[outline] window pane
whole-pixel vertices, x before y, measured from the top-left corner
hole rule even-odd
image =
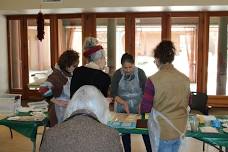
[[[75,19],[58,19],[58,38],[59,52],[58,54],[60,55],[65,51],[68,49],[72,49],[78,52],[79,54],[79,66],[82,65],[82,32],[81,19],[77,19],[73,18]]]
[[[207,93],[210,95],[228,95],[227,74],[227,64],[228,38],[227,40],[228,34],[228,19],[227,15],[222,17],[210,17],[209,36],[209,40],[208,61],[208,68],[207,89]]]
[[[50,20],[46,19],[45,18],[44,28],[45,36],[44,34],[44,39],[41,41],[40,42],[37,38],[37,26],[36,19],[29,19],[27,23],[28,33],[28,58],[29,78],[29,83],[32,83],[36,81],[40,81],[40,79],[46,78],[48,72],[51,68],[50,45]]]
[[[142,68],[145,72],[148,77],[156,72],[157,72],[157,68],[155,64],[152,62],[154,61],[153,54],[153,50],[161,40],[161,18],[157,17],[158,18],[136,18],[135,22],[136,24],[135,29],[136,27],[135,40],[135,65],[140,68]]]
[[[21,26],[20,25],[20,21],[18,20],[10,20],[9,23],[9,34],[10,54],[11,54],[10,58],[11,64],[10,62],[11,69],[10,74],[11,72],[11,88],[14,89],[22,89],[22,67],[21,62],[22,64],[21,51],[21,34],[20,30]]]
[[[188,76],[191,82],[191,91],[196,91],[197,85],[197,56],[198,44],[197,46],[198,38],[198,27],[199,21],[198,17],[172,17],[171,20],[171,38],[177,50],[175,58],[173,63],[175,67],[187,76]]]
[[[107,52],[107,62],[110,69],[110,73],[112,73],[117,69],[121,67],[120,59],[121,59],[122,54],[124,54],[125,50],[125,19],[123,18],[97,18],[96,23],[97,24],[96,27],[97,36],[98,40]]]

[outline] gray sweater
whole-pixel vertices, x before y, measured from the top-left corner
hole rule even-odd
[[[121,152],[124,150],[123,149],[120,142],[120,137],[115,129],[110,128],[107,126],[87,116],[84,116],[80,115],[82,116],[77,116],[61,124],[59,124],[54,127],[47,130],[44,136],[44,137],[43,141],[41,145],[40,152]]]

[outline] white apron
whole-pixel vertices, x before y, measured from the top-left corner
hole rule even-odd
[[[130,113],[138,113],[138,106],[142,99],[142,90],[140,87],[138,73],[138,68],[135,68],[133,74],[127,77],[124,73],[122,69],[121,70],[122,77],[121,78],[118,85],[118,96],[122,98],[123,99],[128,102],[129,109]],[[115,103],[115,111],[119,113],[123,113],[125,112],[124,108],[121,104]]]

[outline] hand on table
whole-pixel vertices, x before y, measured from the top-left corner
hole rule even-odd
[[[116,102],[122,105],[126,113],[129,114],[130,113],[129,108],[128,102],[124,100],[118,96],[115,97],[115,102]]]
[[[128,114],[130,114],[128,103],[129,102],[124,101],[126,102],[123,104],[125,112]]]

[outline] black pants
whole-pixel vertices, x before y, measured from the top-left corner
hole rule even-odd
[[[130,134],[123,134],[122,136],[122,140],[125,152],[131,152],[131,141]],[[144,143],[146,147],[147,152],[152,152],[151,146],[150,142],[149,135],[142,135]]]

